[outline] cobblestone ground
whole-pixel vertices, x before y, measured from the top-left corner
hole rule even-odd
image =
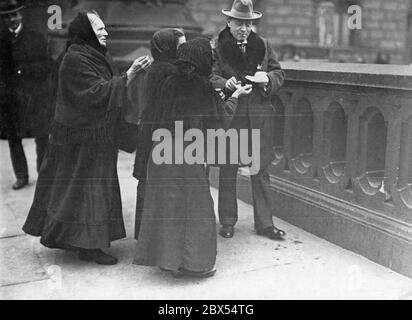
[[[39,239],[24,234],[21,229],[32,200],[36,181],[34,145],[33,140],[25,140],[24,145],[30,168],[30,186],[18,191],[10,190],[14,179],[12,172],[7,142],[0,141],[1,185],[0,210],[0,299],[235,299],[412,299],[412,279],[405,277],[353,253],[327,242],[276,218],[274,222],[288,233],[284,242],[276,242],[257,236],[253,230],[252,207],[243,202],[239,202],[239,220],[234,238],[230,239],[218,238],[217,274],[212,278],[200,280],[176,279],[156,268],[132,265],[135,242],[133,238],[136,182],[131,176],[134,155],[120,153],[118,165],[127,235],[126,239],[114,242],[109,251],[120,259],[116,266],[105,266],[79,261],[75,253],[49,249],[39,245]],[[217,190],[211,189],[213,197],[217,198]]]

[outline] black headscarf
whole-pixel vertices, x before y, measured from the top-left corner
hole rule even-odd
[[[138,148],[139,152],[136,152],[135,164],[133,174],[138,179],[146,178],[147,163],[153,143],[152,138],[152,133],[159,125],[160,118],[162,113],[162,108],[159,99],[164,82],[168,77],[176,72],[176,67],[174,64],[177,59],[177,46],[179,38],[185,35],[180,29],[168,28],[157,31],[153,36],[150,43],[152,56],[154,60],[153,64],[149,68],[146,73],[143,86],[144,98],[142,102],[142,117],[140,127],[140,135]],[[136,88],[137,92],[142,88]]]
[[[216,100],[217,95],[209,80],[212,68],[212,50],[210,42],[207,38],[196,38],[181,45],[178,50],[177,72],[166,79],[162,87],[158,98],[159,110],[159,127],[169,128],[174,133],[174,122],[180,119],[184,121],[184,130],[191,128],[204,128],[208,121],[219,118],[220,110],[218,110]]]
[[[168,28],[166,29],[162,29],[156,32],[153,36],[150,43],[151,53],[154,60],[173,62],[177,59],[177,49],[178,39],[184,36],[184,33],[178,29],[172,28]]]
[[[68,30],[68,41],[66,46],[66,50],[73,44],[80,44],[82,45],[87,44],[91,46],[98,51],[104,55],[105,55],[107,51],[106,47],[102,46],[99,42],[87,15],[88,12],[80,12],[74,20],[70,24]]]
[[[194,70],[196,74],[202,77],[207,77],[211,74],[212,68],[212,50],[210,40],[206,38],[202,37],[198,37],[185,43],[180,46],[177,53],[178,57],[177,65],[179,66],[179,70],[184,73],[187,68],[183,66],[188,64],[192,65],[195,69]]]
[[[59,55],[55,62],[52,70],[51,81],[51,88],[50,86],[51,94],[51,105],[54,110],[55,106],[57,97],[58,81],[59,69],[65,55],[69,47],[73,44],[80,44],[82,45],[87,44],[91,46],[98,51],[104,55],[106,54],[107,50],[104,46],[101,46],[94,32],[90,22],[87,16],[87,11],[83,12],[80,12],[74,20],[70,24],[68,30],[68,39],[66,43],[66,47]]]

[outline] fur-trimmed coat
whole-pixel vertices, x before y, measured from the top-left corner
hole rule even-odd
[[[254,75],[260,65],[262,71],[268,72],[269,83],[266,91],[255,84],[250,95],[239,98],[238,108],[231,127],[237,129],[245,128],[248,129],[261,129],[260,139],[261,163],[260,168],[263,169],[268,166],[274,158],[273,145],[274,145],[273,118],[275,114],[275,107],[272,102],[272,98],[274,95],[284,83],[284,74],[277,59],[277,56],[269,41],[252,32],[248,38],[248,43],[246,47],[246,53],[243,57],[239,48],[228,27],[226,27],[214,41],[214,62],[212,74],[210,80],[214,88],[219,88],[225,90],[225,84],[228,79],[234,76],[244,84],[248,82],[245,77],[247,75]]]

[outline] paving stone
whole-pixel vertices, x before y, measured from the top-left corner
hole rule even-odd
[[[32,245],[32,240],[27,236],[22,236],[20,237],[6,238],[0,239],[0,253],[1,257],[0,270],[0,286],[6,286],[36,281],[48,278],[46,271],[40,263]]]
[[[0,202],[0,239],[3,238],[12,237],[17,236],[25,234],[24,233],[21,229],[20,225],[17,222],[15,216],[14,216],[10,207],[2,202]]]

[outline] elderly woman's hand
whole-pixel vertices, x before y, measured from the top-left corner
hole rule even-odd
[[[128,78],[129,80],[133,79],[136,74],[142,70],[143,70],[149,67],[151,63],[149,56],[143,56],[136,59],[126,73],[127,73]]]

